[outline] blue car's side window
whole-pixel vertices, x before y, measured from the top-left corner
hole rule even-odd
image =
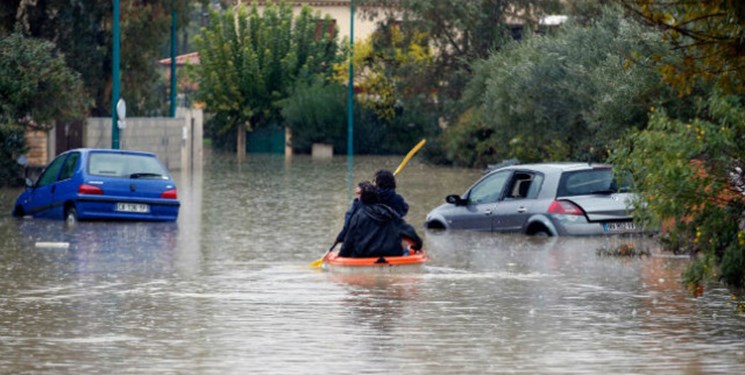
[[[58,180],[62,180],[71,178],[77,168],[80,157],[79,153],[75,152],[70,154],[65,161],[62,167],[59,175]]]
[[[47,167],[37,181],[36,187],[41,187],[46,186],[54,182],[59,174],[61,168],[66,157],[58,157],[49,165]]]

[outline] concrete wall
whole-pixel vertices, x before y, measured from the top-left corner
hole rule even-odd
[[[181,161],[181,172],[197,171],[201,171],[204,153],[203,144],[203,137],[204,133],[203,124],[204,119],[202,110],[196,109],[178,108],[176,114],[176,118],[184,118],[181,141],[182,146]]]
[[[119,136],[121,149],[145,151],[155,153],[170,171],[189,171],[196,168],[201,168],[203,153],[203,115],[201,110],[195,110],[180,108],[175,118],[160,117],[144,118],[126,118],[126,129],[120,129]],[[112,118],[89,118],[83,133],[83,147],[98,148],[111,148],[112,141],[111,137],[112,125]]]

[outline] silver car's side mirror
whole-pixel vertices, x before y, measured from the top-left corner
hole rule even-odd
[[[465,200],[458,195],[452,194],[453,195],[449,195],[445,198],[446,202],[457,206],[462,206],[466,204],[466,200]]]

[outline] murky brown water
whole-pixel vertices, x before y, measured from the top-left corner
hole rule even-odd
[[[200,175],[177,177],[183,206],[176,224],[114,223],[84,223],[67,230],[62,222],[14,219],[5,213],[0,220],[0,374],[157,373],[182,374],[322,374],[648,373],[745,373],[745,317],[739,314],[726,289],[711,287],[702,298],[693,299],[676,280],[687,259],[660,254],[652,242],[637,241],[654,252],[652,258],[622,259],[596,256],[594,249],[616,245],[628,239],[582,238],[539,239],[468,232],[449,233],[421,231],[432,259],[423,272],[413,274],[338,276],[307,267],[332,243],[348,203],[346,159],[314,160],[307,157],[253,156],[240,166],[230,157],[212,157]],[[399,177],[400,190],[412,207],[407,219],[421,229],[425,214],[449,193],[462,193],[481,172],[424,166],[413,160]],[[355,181],[370,178],[377,168],[395,169],[401,158],[355,157]],[[0,190],[0,210],[7,214],[19,190]],[[40,242],[69,242],[69,248],[35,247]]]

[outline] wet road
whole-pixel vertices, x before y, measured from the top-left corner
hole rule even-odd
[[[636,245],[648,248],[654,256],[640,259],[596,256],[596,248],[615,246],[630,239],[582,238],[541,239],[466,232],[426,232],[421,227],[427,211],[441,202],[447,193],[462,193],[480,173],[476,171],[426,166],[412,161],[398,178],[399,190],[412,207],[407,219],[420,229],[432,259],[421,274],[338,276],[307,267],[330,245],[340,227],[347,202],[346,159],[316,160],[304,157],[253,156],[240,165],[229,156],[211,156],[202,173],[177,177],[183,207],[177,224],[116,223],[83,223],[68,229],[60,221],[0,219],[0,374],[135,374],[150,373],[187,374],[379,374],[628,373],[745,374],[745,319],[725,288],[712,287],[700,298],[693,298],[677,281],[688,259],[661,254],[653,242],[635,238]],[[395,169],[401,158],[356,157],[354,181],[370,178],[377,168]],[[0,190],[0,210],[8,214],[18,190]],[[66,242],[70,247],[37,247],[38,242]]]

